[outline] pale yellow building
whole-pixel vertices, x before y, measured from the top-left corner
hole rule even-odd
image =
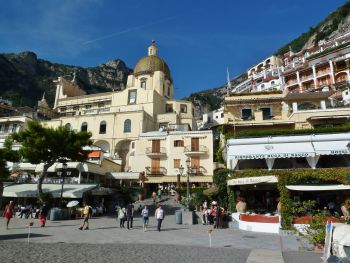
[[[212,131],[155,131],[141,134],[138,140],[131,143],[130,150],[129,168],[133,172],[144,172],[146,177],[145,184],[166,183],[171,183],[175,185],[178,179],[180,165],[184,167],[184,174],[180,178],[180,182],[186,182],[186,176],[189,172],[191,184],[203,184],[212,183],[213,177],[213,138]],[[186,162],[189,158],[190,166],[188,170]]]
[[[173,82],[169,68],[163,59],[159,58],[157,46],[153,42],[148,49],[148,54],[137,62],[133,73],[128,76],[127,85],[125,90],[87,95],[79,88],[74,79],[70,82],[63,78],[58,78],[55,102],[55,109],[59,112],[59,117],[45,123],[49,127],[57,127],[63,125],[75,130],[86,130],[91,132],[94,144],[102,149],[106,156],[121,160],[124,167],[128,165],[130,142],[137,139],[140,134],[149,131],[155,131],[173,125],[180,125],[185,131],[197,129],[193,116],[194,110],[192,103],[188,101],[174,100]]]
[[[253,129],[272,129],[276,128],[295,129],[315,128],[326,125],[331,126],[347,123],[350,118],[350,107],[345,106],[339,107],[332,107],[330,103],[330,98],[335,94],[333,90],[325,92],[320,91],[318,92],[301,93],[297,94],[292,93],[284,94],[280,92],[241,94],[233,94],[225,98],[224,117],[225,119],[224,123],[231,125],[237,131]]]

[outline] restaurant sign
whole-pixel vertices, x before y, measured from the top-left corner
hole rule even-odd
[[[278,158],[292,158],[307,157],[311,157],[315,156],[315,153],[275,153],[271,154],[254,154],[236,155],[232,155],[233,159],[239,160],[250,159],[259,159]]]

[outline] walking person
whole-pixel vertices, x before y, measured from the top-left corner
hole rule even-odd
[[[141,214],[143,221],[143,230],[144,232],[147,231],[149,220],[149,211],[147,206],[146,204],[141,212]]]
[[[160,233],[161,229],[161,225],[164,218],[164,210],[163,210],[161,205],[159,203],[158,207],[155,212],[155,217],[157,221],[157,229]]]
[[[118,217],[120,220],[120,228],[124,228],[125,226],[124,227],[125,222],[126,210],[125,208],[122,208],[119,210]]]
[[[134,209],[134,205],[130,202],[127,207],[126,209],[127,223],[127,229],[132,229],[133,227],[133,221]]]
[[[3,215],[6,219],[6,228],[8,231],[9,227],[9,224],[12,217],[12,216],[15,217],[15,213],[13,201],[11,200],[5,207]]]
[[[39,215],[39,219],[40,225],[41,227],[45,227],[47,215],[48,215],[48,208],[46,204],[44,202],[43,205],[40,210]]]
[[[161,200],[162,191],[160,187],[157,192],[158,198],[159,203]]]
[[[157,194],[154,190],[152,193],[153,204],[154,203],[156,203]]]
[[[89,205],[88,205],[84,202],[83,214],[84,218],[83,224],[78,228],[81,230],[88,230],[89,228],[89,221],[88,221],[91,214],[92,214],[92,210]],[[84,227],[85,225],[85,229]]]

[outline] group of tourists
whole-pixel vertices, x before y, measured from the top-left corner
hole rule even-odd
[[[15,206],[12,200],[5,206],[5,208],[3,214],[4,219],[5,217],[6,223],[6,227],[7,231],[9,229],[9,225],[12,218],[13,216],[14,218],[16,217],[16,213]],[[39,222],[41,227],[45,227],[47,217],[49,209],[48,208],[45,202],[43,204],[39,210],[38,209],[37,214],[35,217],[39,219]],[[22,210],[19,215],[22,219],[22,217],[24,213]]]
[[[133,220],[135,212],[134,207],[134,206],[131,202],[125,207],[116,206],[116,215],[119,220],[119,224],[120,228],[125,228],[125,222],[127,222],[127,229],[132,229],[133,227]],[[149,221],[149,216],[150,214],[149,209],[147,205],[144,205],[144,207],[138,210],[140,213],[142,219],[143,225],[143,230],[145,233],[148,229]],[[161,228],[162,222],[164,218],[164,211],[162,208],[161,204],[157,204],[157,208],[155,211],[155,218],[157,221],[157,230],[161,232]]]
[[[216,228],[220,228],[220,230],[223,226],[223,220],[225,213],[225,212],[224,208],[219,206],[217,201],[214,201],[212,202],[210,207],[208,207],[207,201],[204,201],[203,205],[202,206],[202,213],[203,211],[202,221],[204,225],[213,225],[215,229]]]

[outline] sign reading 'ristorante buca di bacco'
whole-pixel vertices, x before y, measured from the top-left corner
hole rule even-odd
[[[274,154],[258,154],[240,155],[234,155],[232,156],[233,158],[238,160],[249,159],[257,159],[276,158],[292,158],[307,157],[311,157],[315,156],[315,153],[276,153]]]

